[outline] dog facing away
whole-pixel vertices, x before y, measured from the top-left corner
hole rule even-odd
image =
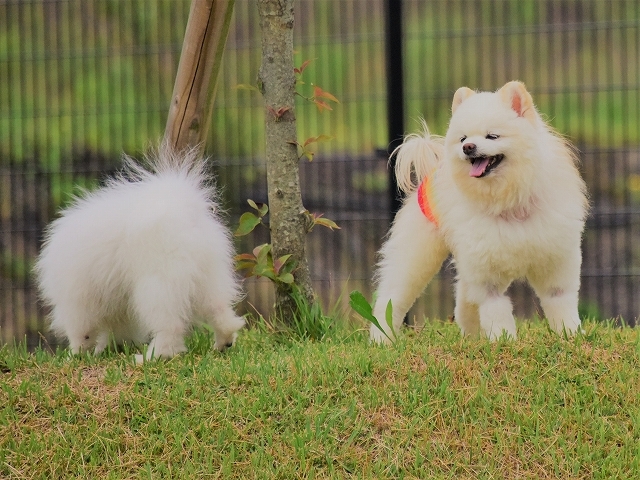
[[[392,303],[394,332],[398,331],[408,310],[451,252],[457,270],[455,320],[464,334],[486,334],[491,340],[506,334],[516,337],[516,326],[511,302],[505,292],[514,280],[526,279],[536,292],[551,329],[572,334],[580,328],[578,309],[581,257],[581,242],[588,205],[585,185],[579,174],[573,148],[544,122],[534,106],[531,96],[521,82],[509,82],[496,92],[475,92],[463,86],[454,95],[449,127],[445,139],[430,135],[426,127],[423,135],[409,135],[397,150],[396,171],[399,187],[408,194],[379,253],[377,296],[373,314],[383,320],[388,302]],[[384,343],[393,335],[386,322],[381,321],[386,334],[372,324],[370,334],[372,341]]]
[[[104,187],[76,198],[47,229],[43,248],[36,263],[35,270],[41,297],[51,308],[51,328],[58,336],[66,338],[73,353],[93,349],[96,354],[104,350],[112,335],[116,342],[149,343],[146,358],[171,356],[186,351],[185,336],[193,325],[204,319],[215,333],[215,348],[221,350],[233,344],[245,320],[235,315],[232,305],[240,298],[240,286],[233,269],[233,248],[229,233],[219,219],[215,188],[208,183],[205,171],[206,163],[195,150],[176,153],[165,143],[160,148],[146,158],[147,167],[143,167],[130,158],[124,157],[124,173],[109,180]]]

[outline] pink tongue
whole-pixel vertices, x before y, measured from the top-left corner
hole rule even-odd
[[[471,169],[469,175],[472,177],[478,177],[482,175],[488,165],[489,161],[489,157],[485,157],[480,160],[477,160],[472,163]]]

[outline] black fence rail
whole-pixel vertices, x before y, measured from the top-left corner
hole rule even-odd
[[[640,261],[640,2],[633,0],[384,0],[300,0],[296,5],[296,64],[311,60],[299,89],[304,95],[315,83],[341,100],[332,111],[319,113],[314,105],[301,99],[296,106],[300,139],[325,134],[334,138],[318,145],[314,161],[300,160],[305,207],[336,221],[343,229],[333,232],[318,227],[309,236],[310,265],[318,289],[328,308],[356,288],[370,296],[375,254],[391,221],[395,188],[390,184],[386,152],[401,133],[417,130],[423,116],[435,133],[445,133],[452,94],[461,85],[492,91],[513,78],[525,81],[541,111],[580,148],[583,172],[591,194],[592,210],[585,235],[581,305],[584,314],[600,318],[619,317],[632,324],[639,312]],[[33,345],[45,331],[44,311],[38,306],[30,269],[41,243],[43,228],[79,188],[92,188],[120,167],[120,153],[138,155],[162,136],[189,8],[189,0],[28,0],[0,0],[0,337],[4,342],[27,335]],[[234,226],[248,199],[266,202],[263,109],[260,95],[237,86],[254,83],[260,63],[260,34],[256,6],[252,0],[237,0],[225,54],[208,147],[224,197],[230,225]],[[456,272],[446,266],[411,313],[411,318],[447,318],[453,311],[451,284]],[[247,280],[248,296],[242,308],[268,313],[274,295],[267,280]],[[536,301],[525,286],[511,288],[519,316],[536,314]],[[242,252],[267,240],[267,231],[259,231],[237,242]]]

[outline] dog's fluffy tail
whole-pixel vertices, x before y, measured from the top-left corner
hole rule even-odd
[[[398,186],[403,192],[408,193],[416,189],[424,178],[428,175],[436,168],[444,154],[444,145],[443,138],[435,135],[431,135],[426,122],[422,121],[423,132],[411,134],[406,136],[402,145],[396,148],[392,155],[397,155],[396,158],[395,170]]]
[[[163,178],[176,178],[192,186],[195,191],[199,191],[211,205],[213,211],[218,211],[218,192],[214,181],[208,170],[208,162],[197,147],[185,148],[180,150],[176,149],[167,141],[163,140],[158,146],[149,148],[141,162],[127,155],[123,155],[123,168],[119,173],[107,180],[106,186],[116,190],[131,183],[142,182],[150,182]]]
[[[141,181],[153,176],[172,175],[182,176],[200,182],[207,178],[206,166],[207,162],[200,152],[198,148],[194,147],[178,150],[171,146],[168,141],[164,140],[157,147],[149,149],[145,154],[143,162],[139,162],[127,155],[123,155],[124,168],[120,175],[116,175],[114,179],[116,184],[122,181]]]

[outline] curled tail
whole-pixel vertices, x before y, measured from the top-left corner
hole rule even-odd
[[[411,134],[406,136],[402,145],[396,148],[393,153],[397,155],[396,159],[395,170],[398,186],[404,193],[409,193],[415,190],[426,176],[436,168],[444,154],[444,149],[443,138],[435,135],[431,135],[427,126],[426,122],[422,122],[423,132]]]

